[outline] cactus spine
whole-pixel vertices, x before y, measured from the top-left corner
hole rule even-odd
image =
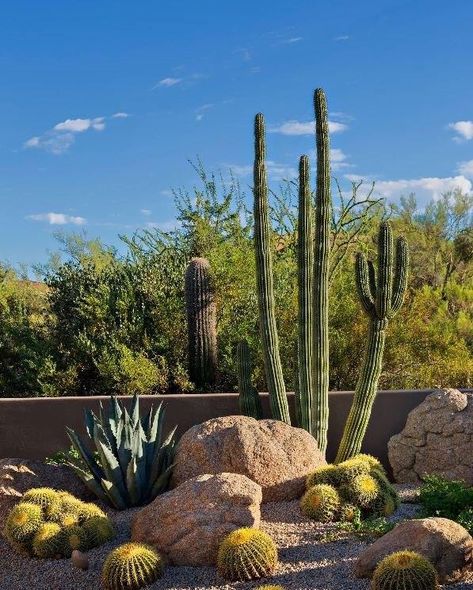
[[[237,344],[237,364],[238,378],[239,400],[240,411],[244,415],[260,420],[263,416],[261,401],[258,391],[253,386],[251,380],[251,359],[249,347],[247,341],[243,340]]]
[[[271,249],[271,232],[268,208],[268,189],[265,162],[265,135],[264,116],[260,113],[255,116],[254,132],[255,136],[254,183],[254,237],[256,260],[257,288],[259,309],[259,319],[263,350],[265,371],[270,400],[272,417],[290,424],[290,417],[280,356],[275,311]]]
[[[315,223],[314,282],[314,384],[313,423],[312,432],[322,453],[326,452],[329,410],[328,403],[329,375],[329,340],[328,317],[329,275],[330,251],[331,195],[330,190],[330,146],[326,98],[323,90],[319,88],[314,92],[314,105],[316,124],[317,177]]]
[[[216,311],[216,307],[210,272],[210,263],[204,258],[193,258],[188,265],[185,277],[185,293],[187,310],[189,355],[189,372],[190,378],[197,388],[202,389],[215,386],[217,362]]]
[[[299,168],[299,198],[298,221],[298,373],[297,408],[299,427],[303,428],[313,434],[313,408],[312,408],[314,389],[313,381],[314,377],[313,352],[314,339],[313,324],[313,245],[314,241],[312,197],[310,187],[309,171],[310,167],[309,159],[306,155],[300,157]]]
[[[378,238],[378,271],[377,274],[372,263],[367,261],[364,255],[359,253],[356,259],[356,280],[359,297],[364,310],[370,319],[368,345],[362,369],[337,455],[336,462],[342,461],[357,454],[361,448],[376,394],[376,390],[381,372],[386,330],[389,320],[394,317],[402,305],[407,284],[408,264],[408,250],[407,243],[402,237],[397,240],[395,258],[392,231],[389,222],[383,222],[380,227]]]

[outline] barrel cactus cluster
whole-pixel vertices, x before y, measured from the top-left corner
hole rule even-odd
[[[347,522],[354,522],[362,518],[389,516],[399,507],[399,497],[387,478],[382,466],[375,458],[368,455],[361,454],[338,464],[322,466],[307,476],[306,491],[300,502],[302,512],[311,519],[322,522],[340,521]]]
[[[8,514],[4,529],[4,536],[11,546],[18,552],[40,558],[70,557],[74,549],[85,551],[101,545],[109,541],[115,537],[115,532],[112,524],[106,514],[96,504],[83,502],[66,492],[58,491],[48,488],[35,488],[25,492],[21,502],[15,505]]]
[[[437,590],[439,587],[436,570],[429,560],[416,552],[404,550],[389,555],[382,560],[378,565],[373,575],[371,587],[372,590]]]
[[[278,554],[276,545],[270,536],[264,532],[253,528],[241,528],[234,531],[224,538],[219,548],[217,560],[218,573],[224,578],[231,581],[243,581],[265,577],[272,574],[278,564]]]

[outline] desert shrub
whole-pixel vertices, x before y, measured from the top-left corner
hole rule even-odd
[[[445,478],[433,475],[424,478],[420,491],[419,500],[422,507],[423,514],[426,516],[438,516],[455,520],[470,530],[473,528],[471,518],[472,517],[471,508],[473,505],[473,487],[468,485],[463,481],[451,481]]]

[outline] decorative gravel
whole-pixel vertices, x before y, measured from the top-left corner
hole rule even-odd
[[[369,580],[357,580],[351,572],[357,556],[367,543],[351,536],[332,542],[323,542],[327,535],[337,530],[336,525],[314,523],[301,514],[297,501],[265,504],[262,509],[262,528],[273,537],[279,547],[280,565],[275,575],[269,580],[246,583],[227,583],[218,577],[214,567],[167,567],[164,577],[148,588],[154,590],[181,590],[252,589],[264,583],[280,584],[288,590],[369,590]],[[131,517],[134,510],[110,514],[119,533],[114,541],[89,552],[89,571],[75,569],[69,560],[42,560],[23,557],[13,552],[4,540],[0,539],[0,590],[21,590],[32,588],[36,590],[100,590],[100,572],[105,557],[113,547],[129,539]],[[412,504],[403,504],[396,515],[396,519],[414,517],[418,507]],[[471,582],[448,586],[453,590],[473,590],[473,578]]]

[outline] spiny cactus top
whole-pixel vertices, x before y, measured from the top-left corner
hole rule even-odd
[[[153,583],[162,576],[164,569],[164,560],[156,550],[151,546],[139,543],[130,542],[122,545],[116,548],[110,552],[105,561],[102,572],[102,581],[106,590],[138,590]]]
[[[371,590],[435,590],[439,588],[436,570],[429,560],[419,554],[412,551],[399,551],[384,558],[377,567],[373,575]]]

